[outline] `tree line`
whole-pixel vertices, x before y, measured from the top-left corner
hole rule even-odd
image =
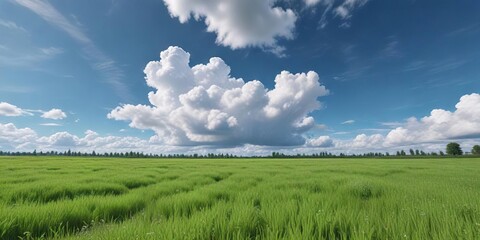
[[[128,158],[244,158],[246,157],[227,153],[216,153],[200,154],[196,153],[190,154],[157,154],[129,151],[131,152],[112,152],[98,153],[94,151],[90,152],[70,151],[72,150],[62,151],[42,151],[38,152],[35,150],[32,152],[28,152],[0,151],[0,156],[65,156],[88,157],[105,157]],[[391,154],[388,152],[372,152],[360,154],[347,154],[343,153],[335,154],[328,152],[323,152],[308,154],[287,154],[279,152],[274,152],[270,155],[256,156],[248,156],[252,158],[357,158],[385,157],[424,156],[428,157],[435,156],[460,156],[465,154],[459,144],[455,142],[452,142],[446,145],[446,151],[432,152],[425,152],[422,150],[409,149],[408,154],[404,150],[396,151],[396,154]],[[476,155],[480,156],[480,145],[474,145],[470,153],[472,155]]]

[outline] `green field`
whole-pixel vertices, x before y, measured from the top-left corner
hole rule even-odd
[[[318,160],[284,159],[221,159],[217,160],[183,159],[142,159],[35,157],[1,157],[0,162],[0,239],[58,238],[77,239],[480,239],[480,159],[322,159]]]

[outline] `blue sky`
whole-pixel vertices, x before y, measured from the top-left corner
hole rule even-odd
[[[116,150],[115,146],[96,145],[87,141],[87,130],[104,145],[107,137],[119,142],[135,139],[145,144],[131,147],[143,151],[173,151],[184,145],[199,151],[210,151],[230,146],[240,151],[267,151],[288,145],[288,151],[391,151],[412,146],[435,150],[442,148],[445,141],[461,139],[468,147],[478,139],[480,121],[478,95],[480,88],[480,2],[474,1],[315,0],[267,1],[255,0],[238,3],[230,1],[198,1],[195,6],[187,1],[159,0],[130,1],[124,0],[76,1],[10,0],[0,2],[0,103],[0,123],[4,130],[0,130],[0,147],[8,150],[51,149],[68,148],[86,150],[101,148]],[[190,65],[207,64],[212,57],[219,57],[231,68],[230,76],[248,83],[253,80],[261,81],[263,92],[275,89],[275,76],[285,70],[293,75],[284,77],[293,83],[276,92],[277,97],[288,103],[291,91],[305,92],[300,105],[285,109],[274,118],[267,113],[263,118],[242,120],[236,110],[220,109],[215,122],[210,122],[212,108],[197,122],[186,120],[183,112],[173,120],[170,112],[157,115],[163,106],[154,105],[147,96],[150,91],[164,91],[147,84],[144,72],[147,62],[160,60],[159,53],[177,45],[182,49],[168,52],[172,55],[188,52]],[[314,71],[318,76],[319,88],[303,88],[307,82],[299,74]],[[140,105],[155,107],[148,115],[138,107],[130,110],[125,107]],[[247,134],[258,129],[268,129],[260,133],[262,140]],[[299,130],[296,125],[304,120],[308,125]],[[174,96],[178,101],[190,88]],[[442,109],[444,114],[432,114],[433,109]],[[306,107],[317,102],[321,107]],[[20,141],[18,136],[32,135]],[[398,137],[400,132],[409,136]],[[261,111],[268,111],[268,104]],[[117,115],[111,114],[118,107]],[[161,121],[173,122],[165,125]],[[160,78],[151,81],[165,81]]]

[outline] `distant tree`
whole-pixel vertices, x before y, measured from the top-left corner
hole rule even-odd
[[[480,155],[480,145],[474,145],[472,148],[471,153],[474,155]]]
[[[411,156],[412,154],[412,156],[416,154],[415,153],[413,149],[410,149],[409,151]]]
[[[417,156],[422,154],[420,152],[417,148],[415,151],[415,155],[417,155]]]
[[[448,144],[447,143],[446,150],[447,155],[455,155],[453,156],[459,155],[463,155],[463,152],[459,144],[455,142],[452,142]]]
[[[442,156],[446,155],[445,154],[443,151],[439,151],[439,155]]]
[[[406,154],[404,150],[401,150],[401,155],[403,156],[407,155]]]

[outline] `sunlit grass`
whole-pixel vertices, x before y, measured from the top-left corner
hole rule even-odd
[[[176,159],[109,159],[97,158],[20,157],[16,158],[0,158],[0,239],[39,238],[109,239],[480,239],[480,159],[349,159],[327,160],[224,159],[214,160]]]

